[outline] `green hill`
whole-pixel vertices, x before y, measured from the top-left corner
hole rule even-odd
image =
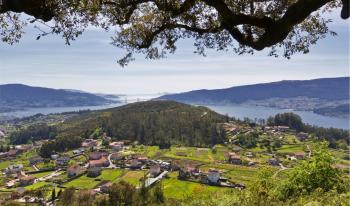
[[[97,111],[93,111],[78,115],[56,126],[54,138],[59,137],[70,137],[79,136],[83,138],[96,138],[100,136],[104,133],[116,140],[124,140],[137,141],[142,144],[151,145],[160,145],[179,144],[191,146],[208,146],[223,142],[224,138],[217,126],[217,123],[221,123],[227,121],[227,117],[219,114],[205,107],[199,106],[192,106],[185,104],[172,101],[148,101],[144,102],[135,103],[115,108]],[[31,133],[31,138],[34,136]]]

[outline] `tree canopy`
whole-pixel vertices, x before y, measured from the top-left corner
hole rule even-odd
[[[288,58],[297,52],[308,53],[310,45],[314,44],[320,39],[325,38],[328,34],[335,35],[327,26],[331,20],[324,17],[323,13],[337,11],[337,8],[341,8],[341,17],[346,20],[349,16],[349,0],[234,0],[64,0],[0,0],[0,35],[2,40],[11,44],[18,41],[23,34],[22,27],[28,23],[34,23],[40,32],[38,39],[42,36],[53,33],[62,35],[65,39],[67,44],[78,37],[89,25],[100,27],[108,31],[115,30],[112,40],[112,44],[127,51],[126,55],[118,61],[122,66],[134,59],[132,54],[139,53],[144,54],[146,58],[155,59],[163,57],[169,53],[174,53],[176,49],[176,42],[181,39],[190,38],[194,40],[195,52],[204,55],[206,49],[225,50],[233,49],[237,54],[252,53],[256,50],[270,49],[269,55],[274,56],[281,55]],[[35,18],[23,20],[12,12],[23,12]],[[39,28],[38,22],[44,26]]]

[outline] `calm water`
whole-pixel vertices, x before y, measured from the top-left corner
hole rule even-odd
[[[251,119],[258,118],[262,119],[266,119],[270,116],[275,115],[279,113],[292,112],[299,115],[302,118],[303,122],[313,125],[324,127],[332,127],[336,128],[349,129],[349,125],[350,123],[349,119],[345,118],[341,118],[324,116],[316,114],[312,112],[306,111],[295,111],[284,109],[279,109],[267,107],[248,106],[236,105],[224,106],[212,105],[208,105],[208,107],[217,112],[223,114],[227,114],[234,117],[241,119],[247,117]]]
[[[206,106],[219,113],[224,114],[241,119],[247,117],[251,119],[265,119],[278,113],[291,112],[291,110],[271,108],[267,107],[248,106],[236,105],[223,106],[219,105],[208,105]],[[71,107],[63,107],[41,108],[30,109],[23,111],[10,112],[6,113],[1,113],[0,116],[6,116],[21,117],[30,116],[39,113],[45,114],[66,112],[84,110],[96,110],[110,108],[120,106],[126,104],[125,102],[107,105],[97,106]],[[332,127],[336,128],[349,129],[349,119],[343,118],[329,117],[316,114],[312,112],[304,111],[292,111],[301,117],[305,123],[325,127]],[[139,96],[131,95],[120,98],[125,99],[129,102],[141,100],[151,99],[157,97],[154,95],[137,95]]]

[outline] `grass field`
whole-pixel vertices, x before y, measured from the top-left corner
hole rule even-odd
[[[69,182],[64,184],[63,186],[68,187],[73,187],[83,189],[91,189],[97,186],[100,182],[95,180],[97,179],[88,177],[85,175],[82,176]]]
[[[145,171],[128,171],[121,179],[135,186],[139,186],[140,182],[140,179],[144,177],[145,173]]]
[[[168,198],[181,199],[185,199],[185,198],[197,193],[200,194],[209,194],[215,191],[220,191],[230,190],[229,188],[225,188],[212,186],[205,185],[198,183],[186,181],[182,181],[177,179],[177,172],[173,172],[169,174],[169,178],[162,180],[163,190],[164,188],[164,195]]]
[[[0,162],[0,170],[6,169],[7,167],[11,165],[11,162],[9,161],[2,161],[4,162]]]
[[[43,172],[29,175],[37,178],[39,178],[43,177],[51,173],[53,172],[51,171],[47,172]]]
[[[35,183],[35,184],[24,187],[26,191],[27,190],[34,190],[47,185],[50,186],[51,186],[51,184],[46,182],[39,182]]]
[[[116,181],[119,176],[120,178],[121,174],[122,176],[123,170],[115,169],[105,169],[107,170],[103,170],[100,176],[97,177],[100,179],[101,179],[109,181]]]
[[[279,153],[288,153],[299,152],[304,150],[304,146],[300,144],[295,144],[291,145],[284,145],[276,151]]]

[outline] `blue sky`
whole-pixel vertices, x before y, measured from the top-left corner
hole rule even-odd
[[[179,42],[177,53],[161,60],[147,60],[140,56],[127,67],[121,68],[116,61],[123,55],[124,51],[110,45],[110,35],[94,29],[88,31],[70,46],[65,45],[60,36],[51,35],[36,41],[36,31],[28,28],[25,36],[18,45],[10,46],[0,42],[0,84],[9,83],[21,83],[30,85],[57,88],[76,89],[94,92],[117,94],[132,94],[189,91],[187,90],[222,88],[240,85],[283,80],[320,78],[327,77],[349,76],[349,26],[348,21],[340,20],[337,14],[330,28],[338,33],[338,37],[329,37],[319,41],[318,45],[312,47],[310,53],[306,55],[296,55],[289,60],[282,58],[267,57],[265,52],[259,52],[252,56],[248,55],[240,56],[230,52],[209,52],[208,57],[202,57],[192,53],[194,49],[190,40]]]

